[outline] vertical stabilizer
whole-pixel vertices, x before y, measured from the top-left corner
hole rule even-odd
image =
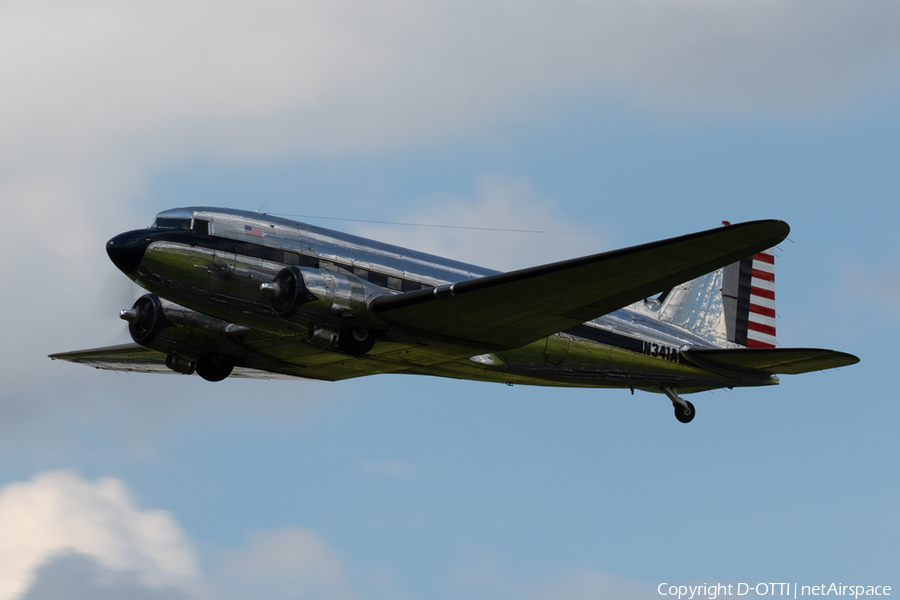
[[[776,346],[774,281],[775,277],[775,262],[774,247],[693,280],[681,284],[660,297],[663,302],[657,317],[662,321],[683,327],[719,346],[737,345],[752,348],[772,348]],[[724,226],[731,225],[726,221],[722,221]]]
[[[723,285],[723,269],[719,269],[703,276],[676,286],[666,294],[659,312],[659,320],[685,328],[717,345],[723,345],[727,338],[724,309],[721,292]]]

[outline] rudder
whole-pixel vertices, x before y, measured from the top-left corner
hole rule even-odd
[[[727,340],[751,348],[774,348],[776,344],[775,301],[774,287],[775,275],[774,269],[775,263],[774,249],[769,249],[725,267],[723,271],[722,294]]]

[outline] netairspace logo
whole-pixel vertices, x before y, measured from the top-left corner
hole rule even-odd
[[[839,596],[852,597],[856,599],[862,596],[891,596],[891,586],[882,586],[844,585],[840,583],[813,585],[799,585],[795,583],[767,583],[749,584],[745,583],[729,584],[705,584],[693,586],[679,585],[670,585],[665,582],[658,585],[658,593],[662,596],[673,596],[679,600],[686,599],[703,598],[711,600],[725,596],[746,596],[751,593],[757,596],[786,596],[796,598],[803,596]]]

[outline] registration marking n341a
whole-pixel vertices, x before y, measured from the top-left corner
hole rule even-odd
[[[679,362],[680,351],[677,348],[654,342],[650,342],[644,341],[642,344],[642,353],[653,357],[657,357],[674,362]]]

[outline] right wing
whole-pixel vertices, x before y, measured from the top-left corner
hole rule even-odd
[[[393,324],[427,337],[450,340],[488,349],[515,348],[601,316],[774,246],[786,237],[790,229],[786,223],[774,219],[738,224],[590,256],[460,282],[435,288],[376,298],[371,305],[373,311]]]

